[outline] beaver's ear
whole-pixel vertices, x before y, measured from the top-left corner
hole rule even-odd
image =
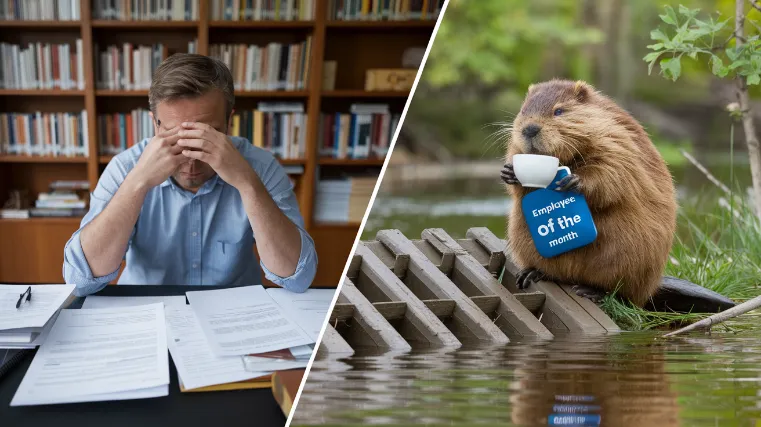
[[[591,90],[590,86],[585,82],[580,80],[575,83],[574,88],[574,97],[578,102],[583,103],[587,101],[590,95]]]

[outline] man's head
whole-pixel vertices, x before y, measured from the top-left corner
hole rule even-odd
[[[155,133],[174,128],[185,122],[199,122],[207,124],[221,132],[227,133],[233,112],[234,100],[234,90],[232,74],[224,63],[214,58],[196,54],[174,54],[161,63],[154,73],[149,93],[149,104],[153,119]],[[209,165],[203,162],[190,159],[175,170],[172,176],[176,183],[189,190],[195,191],[216,173]]]

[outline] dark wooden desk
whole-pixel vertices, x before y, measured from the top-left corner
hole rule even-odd
[[[29,356],[11,372],[0,380],[0,427],[28,427],[37,426],[76,427],[96,426],[101,427],[121,427],[218,426],[284,426],[286,419],[273,396],[271,388],[247,390],[183,393],[179,390],[176,369],[170,356],[170,375],[169,396],[147,399],[20,407],[9,407],[10,403],[33,357]],[[137,296],[182,295],[189,290],[201,290],[218,289],[224,287],[176,286],[109,286],[96,294],[107,296]],[[69,308],[80,308],[84,299],[79,297]]]

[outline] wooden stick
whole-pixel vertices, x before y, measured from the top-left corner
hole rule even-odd
[[[760,307],[761,307],[761,295],[736,306],[692,324],[678,330],[665,334],[664,337],[669,337],[673,336],[696,329],[704,327],[710,328],[712,325],[720,323],[751,311]]]
[[[693,156],[688,153],[683,149],[680,149],[682,155],[689,161],[713,183],[728,195],[731,195],[732,193],[729,188],[720,181],[713,175],[700,163]]]

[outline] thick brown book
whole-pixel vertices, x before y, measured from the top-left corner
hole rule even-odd
[[[272,376],[272,388],[274,396],[285,416],[289,416],[293,403],[305,372],[304,368],[295,370],[277,371]]]

